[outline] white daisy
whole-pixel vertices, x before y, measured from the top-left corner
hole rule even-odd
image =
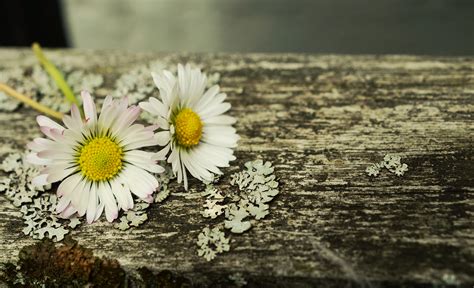
[[[64,217],[68,217],[77,212],[79,216],[86,215],[88,223],[97,220],[104,210],[108,221],[112,221],[117,218],[119,209],[127,210],[132,208],[134,204],[131,193],[148,202],[152,201],[152,194],[159,185],[158,180],[148,172],[159,173],[165,171],[162,167],[156,164],[157,159],[155,153],[142,151],[139,148],[158,144],[154,132],[156,126],[145,127],[139,124],[133,124],[140,113],[140,108],[136,106],[128,107],[128,99],[114,100],[109,96],[104,101],[100,115],[97,116],[96,107],[89,93],[82,92],[85,121],[82,119],[79,109],[74,104],[71,110],[71,116],[66,115],[62,118],[66,128],[62,126],[45,116],[38,116],[37,121],[41,130],[49,139],[43,138],[37,138],[27,146],[33,151],[27,158],[31,163],[44,166],[39,176],[33,179],[33,185],[43,185],[61,181],[56,192],[60,198],[56,210]]]
[[[156,116],[156,122],[162,130],[156,134],[160,145],[165,147],[156,154],[158,158],[165,157],[169,154],[167,161],[172,164],[173,173],[177,174],[178,182],[184,181],[185,190],[188,188],[186,170],[190,172],[192,176],[202,181],[212,181],[214,174],[223,174],[217,167],[229,167],[229,161],[235,160],[232,148],[236,147],[239,137],[232,126],[235,122],[235,118],[223,114],[231,108],[230,103],[224,102],[227,94],[219,93],[219,87],[216,85],[205,91],[206,85],[206,76],[198,69],[193,69],[188,65],[178,65],[178,75],[177,79],[171,72],[165,70],[159,73],[152,73],[155,84],[159,89],[161,101],[153,97],[147,102],[143,102],[139,104],[142,109]]]

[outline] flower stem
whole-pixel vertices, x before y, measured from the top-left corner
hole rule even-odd
[[[37,43],[33,43],[32,48],[33,51],[41,64],[47,72],[53,79],[66,98],[68,100],[72,103],[74,103],[79,106],[80,105],[72,90],[65,80],[62,74],[56,67],[55,65],[48,60],[42,51],[40,45]]]
[[[1,83],[0,84],[0,91],[4,92],[8,95],[22,102],[43,113],[50,116],[60,120],[63,118],[63,114],[59,112],[53,110],[43,105],[24,95],[16,91],[10,87],[5,84]]]

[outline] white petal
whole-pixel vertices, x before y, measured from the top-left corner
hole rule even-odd
[[[166,155],[167,155],[170,149],[171,145],[169,142],[164,148],[156,153],[153,159],[158,160],[162,160],[166,159]]]
[[[168,131],[161,131],[157,133],[156,132],[155,136],[157,140],[158,145],[163,146],[165,146],[170,140],[170,132]]]
[[[164,70],[164,71],[157,73],[152,72],[152,77],[155,84],[160,91],[160,95],[165,105],[169,106],[171,101],[171,95],[176,83],[176,79],[174,75],[168,71]]]
[[[103,203],[99,203],[97,207],[95,216],[93,221],[97,221],[100,217],[104,209],[105,204],[102,202]]]
[[[74,172],[76,169],[75,167],[66,169],[58,169],[61,167],[56,168],[48,170],[50,171],[48,175],[47,180],[49,183],[53,183],[61,180],[65,178]]]
[[[154,155],[154,153],[137,150],[133,150],[131,151],[127,151],[124,159],[129,163],[138,167],[154,173],[160,173],[164,172],[164,168],[160,166],[155,162],[157,161],[153,159]]]
[[[78,207],[77,205],[78,215],[82,217],[86,213],[88,206],[90,194],[90,182],[82,178],[80,186],[81,197]]]
[[[81,179],[81,175],[77,173],[63,180],[58,187],[57,191],[57,195],[59,196],[63,196],[68,195],[73,193],[75,189],[78,185]]]
[[[79,211],[77,212],[81,212],[85,213],[85,211],[87,207],[85,204],[82,208],[81,203],[86,196],[84,192],[87,189],[84,189],[85,183],[86,185],[86,180],[78,173],[76,174],[69,177],[69,178],[73,177],[77,177],[78,178],[78,182],[73,191],[72,190],[71,205],[72,205]]]
[[[32,164],[39,165],[47,165],[53,162],[49,159],[39,158],[37,154],[38,153],[29,153],[26,158],[27,162]]]
[[[219,86],[217,85],[215,85],[213,86],[207,90],[195,106],[194,109],[198,114],[202,114],[201,113],[211,102],[212,104],[214,100],[219,91]]]
[[[184,151],[180,151],[181,154],[181,158],[184,164],[184,165],[191,174],[191,175],[199,180],[204,180],[211,181],[213,177],[213,175],[205,169],[201,167],[195,162],[190,161],[190,157],[188,153]]]
[[[44,150],[42,151],[37,153],[37,155],[39,158],[56,160],[74,160],[74,156],[72,152],[71,154],[71,151],[66,151],[48,150]],[[70,148],[68,147],[67,147],[65,148]]]
[[[117,201],[118,207],[124,210],[127,210],[129,206],[127,193],[130,194],[130,192],[123,188],[125,187],[117,180],[119,179],[115,179],[110,182],[111,187],[111,190]]]
[[[140,198],[145,199],[151,194],[155,191],[158,186],[157,180],[147,172],[141,169],[137,168],[132,165],[129,165],[124,172],[124,177],[129,185],[131,192]]]
[[[220,116],[215,116],[207,119],[203,121],[205,124],[205,126],[212,125],[231,125],[235,123],[236,121],[237,120],[233,117],[225,115],[218,115]]]
[[[137,119],[141,112],[140,108],[136,106],[131,106],[121,115],[119,117],[112,126],[111,129],[113,134],[117,134],[117,133],[133,124],[136,119]]]
[[[118,210],[117,203],[114,197],[112,192],[111,187],[108,183],[100,182],[98,188],[97,192],[98,194],[100,200],[101,198],[101,202],[104,203],[105,207],[106,219],[110,222],[117,218],[118,214]]]
[[[98,207],[98,203],[96,187],[94,183],[93,182],[90,186],[86,185],[85,189],[89,189],[90,190],[89,195],[87,210],[87,216],[86,214],[87,221],[89,224],[93,222],[95,218],[97,209]]]
[[[221,103],[217,105],[212,105],[212,104],[207,107],[203,109],[203,111],[199,113],[199,115],[204,122],[207,118],[210,118],[224,113],[230,109],[231,108],[231,104],[227,102],[224,103]]]

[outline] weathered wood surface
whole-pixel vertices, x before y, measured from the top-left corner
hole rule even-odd
[[[238,158],[226,172],[227,176],[247,162],[259,156],[274,163],[281,185],[281,194],[272,202],[270,218],[257,224],[250,232],[232,237],[232,250],[209,263],[196,254],[196,238],[201,229],[211,222],[200,216],[202,198],[184,193],[181,187],[173,185],[174,194],[164,204],[152,206],[149,221],[137,229],[121,232],[103,221],[71,232],[74,238],[97,254],[117,258],[127,268],[146,266],[155,270],[168,269],[181,272],[199,283],[211,283],[214,279],[240,271],[250,283],[299,287],[322,284],[337,286],[347,283],[364,286],[392,285],[441,284],[446,277],[452,277],[464,287],[474,284],[474,167],[473,162],[474,58],[441,58],[398,56],[229,55],[191,54],[135,54],[115,52],[73,51],[50,51],[50,58],[66,57],[78,67],[104,73],[105,86],[94,94],[104,96],[112,90],[115,78],[136,65],[159,59],[168,66],[190,61],[211,73],[220,72],[220,85],[232,104],[231,114],[238,118],[237,129],[242,138],[236,152]],[[0,113],[0,147],[4,157],[8,151],[20,149],[38,133],[34,111],[24,108],[12,113]],[[35,241],[23,235],[20,212],[0,195],[0,263],[15,261],[20,248]],[[410,169],[402,178],[386,172],[372,179],[364,171],[369,164],[380,161],[386,153],[398,153]],[[0,50],[0,67],[36,62],[28,50]],[[190,187],[201,188],[194,180]]]

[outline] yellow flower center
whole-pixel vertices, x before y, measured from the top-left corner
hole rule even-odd
[[[113,178],[122,168],[123,152],[122,148],[116,143],[108,137],[102,136],[93,139],[81,148],[78,162],[82,174],[90,180],[95,181],[101,181]]]
[[[202,123],[200,117],[192,110],[188,108],[184,108],[177,115],[175,119],[175,130],[177,140],[180,145],[188,148],[194,146],[198,144],[201,138],[202,134]]]

